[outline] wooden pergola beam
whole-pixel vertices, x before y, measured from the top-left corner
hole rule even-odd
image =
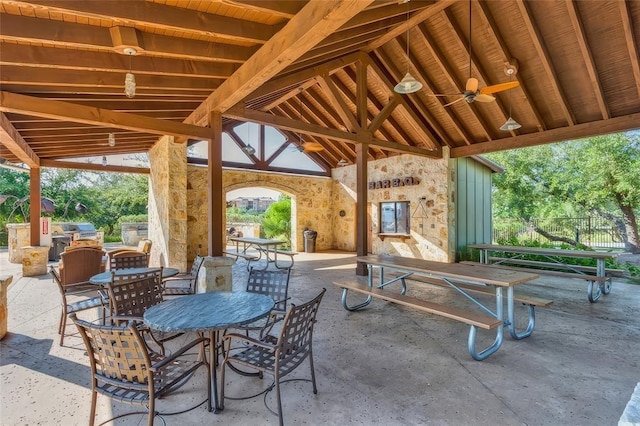
[[[87,18],[94,18],[113,20],[121,20],[134,24],[148,26],[210,38],[217,37],[225,40],[258,43],[265,43],[273,37],[279,30],[279,26],[275,26],[242,20],[226,16],[220,16],[187,9],[143,1],[118,0],[100,1],[51,0],[30,0],[28,4],[36,6],[41,10],[63,13],[68,12]]]
[[[543,39],[537,26],[533,20],[532,15],[529,10],[530,6],[526,4],[523,0],[516,0],[516,4],[520,11],[526,28],[530,35],[531,39],[547,75],[549,83],[552,87],[553,91],[557,98],[558,104],[562,110],[568,125],[572,126],[576,124],[576,120],[573,113],[569,108],[569,104],[559,82],[556,71],[552,65],[549,53],[543,41]]]
[[[575,4],[573,0],[566,0],[565,2],[567,6],[568,13],[575,32],[577,41],[585,64],[585,67],[589,76],[595,97],[603,119],[610,119],[610,113],[607,106],[603,89],[601,85],[595,62],[588,45],[582,21],[579,16]]]
[[[208,111],[215,111],[224,112],[238,103],[244,98],[319,43],[370,4],[373,0],[348,1],[344,0],[309,2],[287,23],[283,29],[274,35],[230,77],[214,92],[186,119],[185,123],[206,124],[208,117]]]
[[[470,146],[452,148],[450,154],[451,158],[465,157],[493,152],[559,142],[566,141],[635,129],[637,129],[640,122],[640,113],[633,114],[594,122],[580,124],[568,127],[554,129],[538,133],[534,133],[477,144]]]
[[[112,127],[161,135],[171,135],[179,137],[191,138],[204,140],[210,138],[210,133],[208,129],[201,127],[187,124],[155,119],[144,116],[124,113],[65,102],[49,100],[0,91],[0,112],[9,112],[48,118],[58,120],[63,120],[87,124]]]
[[[225,111],[225,117],[241,120],[265,124],[291,131],[305,133],[315,136],[324,137],[353,144],[359,143],[357,135],[335,129],[331,129],[318,125],[305,123],[283,117],[277,116],[259,111],[237,107]],[[404,145],[392,142],[371,138],[368,142],[373,145],[392,151],[397,152],[406,153],[435,158],[441,158],[441,151],[433,151],[414,146]]]
[[[148,168],[110,165],[104,166],[100,164],[84,163],[79,162],[63,161],[43,159],[41,162],[41,167],[62,168],[66,169],[89,170],[103,172],[114,172],[127,173],[146,174],[150,174],[150,169]]]
[[[25,164],[30,167],[40,167],[40,159],[30,147],[12,124],[5,114],[0,112],[0,140],[3,145]]]

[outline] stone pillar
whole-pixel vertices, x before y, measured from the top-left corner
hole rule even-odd
[[[12,274],[7,276],[0,276],[0,340],[6,335],[7,331],[7,319],[8,315],[7,308],[8,304],[7,301],[7,288],[11,283],[13,278]]]
[[[22,247],[30,245],[30,224],[26,223],[15,223],[11,224],[7,224],[6,226],[8,233],[8,244],[9,262],[18,264],[22,263]]]
[[[235,259],[228,257],[222,256],[220,257],[205,257],[202,266],[198,275],[197,286],[197,293],[201,293],[217,291],[232,291],[232,267],[235,262]]]
[[[23,276],[34,276],[45,275],[47,272],[47,266],[49,247],[45,246],[27,246],[21,248],[22,254]]]

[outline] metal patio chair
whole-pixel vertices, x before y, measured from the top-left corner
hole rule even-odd
[[[202,266],[204,260],[204,256],[196,255],[191,267],[190,272],[186,274],[180,274],[173,277],[165,278],[163,281],[163,295],[168,296],[182,295],[195,294],[198,274]]]
[[[76,315],[72,313],[71,317],[80,332],[86,347],[91,367],[91,388],[92,394],[89,425],[94,426],[98,394],[106,395],[116,401],[148,407],[148,425],[152,426],[155,415],[155,399],[163,397],[189,380],[199,367],[206,366],[208,379],[210,375],[210,366],[205,357],[187,353],[190,349],[200,346],[198,353],[203,355],[205,338],[198,338],[181,347],[169,356],[164,356],[149,350],[134,321],[121,326],[109,325],[98,325],[77,319]],[[211,387],[207,379],[208,400],[211,401]]]
[[[80,247],[61,253],[61,260],[57,271],[53,265],[49,271],[54,281],[58,286],[61,296],[61,312],[58,331],[60,338],[59,345],[63,347],[68,313],[69,314],[95,308],[102,308],[102,317],[104,321],[108,301],[98,295],[98,287],[89,283],[91,277],[102,272],[102,262],[104,250],[92,247]],[[66,298],[70,295],[81,295],[87,298],[76,302],[71,302]]]
[[[110,270],[120,269],[148,267],[149,263],[149,254],[134,250],[128,250],[124,251],[119,251],[109,255]]]
[[[317,393],[313,360],[312,341],[317,312],[326,289],[323,289],[320,294],[310,301],[299,306],[292,304],[286,314],[278,336],[269,334],[265,335],[259,340],[239,334],[230,333],[224,336],[223,343],[226,347],[226,353],[221,372],[221,401],[224,401],[225,383],[225,367],[238,366],[251,368],[261,373],[266,373],[274,376],[274,385],[276,393],[280,426],[284,425],[283,418],[280,388],[281,378],[293,371],[308,357],[310,366],[313,394]]]

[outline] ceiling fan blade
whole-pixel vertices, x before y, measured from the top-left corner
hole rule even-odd
[[[447,107],[451,105],[461,101],[465,99],[464,97],[460,97],[460,98],[455,100],[455,101],[450,102],[444,105],[443,106],[443,107]]]
[[[481,102],[490,102],[495,101],[495,97],[491,96],[492,95],[485,94],[479,93],[481,94],[476,95],[474,99],[474,101]]]
[[[502,83],[485,87],[481,89],[480,88],[480,93],[483,94],[488,94],[495,93],[511,89],[519,86],[519,82],[517,81],[512,81],[510,82]]]
[[[305,152],[318,152],[324,150],[324,148],[320,143],[316,142],[304,142],[302,145],[304,149]]]
[[[478,80],[475,78],[469,78],[466,83],[465,90],[468,91],[475,93],[478,89],[478,84],[479,86]]]

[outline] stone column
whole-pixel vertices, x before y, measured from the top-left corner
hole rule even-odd
[[[23,276],[34,276],[45,275],[47,272],[47,266],[49,247],[45,246],[27,246],[21,248],[22,254]]]
[[[223,256],[221,257],[205,257],[202,266],[198,275],[197,286],[197,293],[201,293],[217,291],[232,291],[232,267],[235,262],[235,259]]]
[[[150,180],[148,218],[149,224],[148,237],[152,242],[150,258],[150,265],[155,266],[160,265],[174,267],[184,272],[187,268],[187,174],[186,143],[176,143],[170,135],[161,138],[149,152],[150,166],[151,173]]]
[[[7,288],[11,283],[13,278],[12,274],[7,276],[0,276],[0,340],[6,335],[7,331],[7,320],[8,314],[7,309],[8,305],[7,300]]]

